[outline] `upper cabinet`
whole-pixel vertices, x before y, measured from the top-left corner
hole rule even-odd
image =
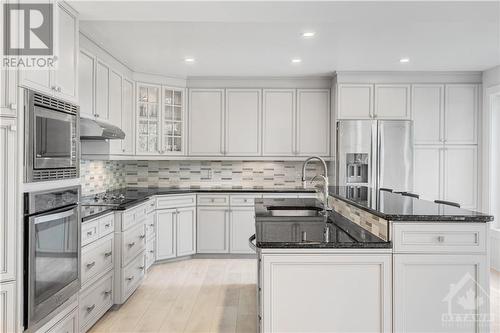
[[[439,144],[443,141],[444,125],[444,85],[424,84],[421,84],[412,86],[412,115],[414,123],[414,144]]]
[[[99,59],[96,59],[96,70],[95,93],[95,112],[94,116],[103,120],[108,120],[110,115],[109,110],[109,92],[110,74],[110,70],[109,66]]]
[[[412,116],[414,123],[414,136],[415,144],[477,144],[478,100],[478,85],[474,84],[449,84],[445,85],[427,84],[413,85],[412,94]]]
[[[79,93],[80,115],[84,117],[92,118],[95,114],[95,91],[94,87],[95,81],[95,66],[96,58],[90,53],[80,48],[79,57],[79,66],[78,75],[79,85],[78,83]]]
[[[450,144],[477,144],[478,93],[478,85],[472,84],[451,84],[445,86],[445,117],[444,142]]]
[[[263,154],[266,156],[292,156],[296,154],[295,140],[296,126],[296,109],[295,105],[296,101],[296,93],[295,89],[265,89],[263,93]]]
[[[337,105],[338,111],[338,119],[410,119],[410,85],[406,84],[338,84],[338,101]]]
[[[16,116],[18,107],[17,102],[17,70],[12,70],[0,69],[0,116]]]
[[[297,134],[296,145],[298,154],[306,156],[315,155],[327,156],[329,153],[330,131],[330,89],[299,89],[297,92]]]
[[[224,89],[190,89],[189,94],[189,154],[201,156],[219,156],[224,154],[223,139],[224,97]]]
[[[78,19],[75,12],[62,2],[57,1],[56,8],[54,12],[56,21],[58,25],[58,36],[54,36],[55,40],[54,56],[56,63],[55,69],[25,70],[20,70],[21,75],[20,84],[25,87],[33,89],[52,96],[76,103],[78,102],[78,33],[79,29],[78,24]]]
[[[261,108],[262,102],[260,89],[226,89],[226,96],[225,134],[225,154],[231,156],[259,156],[261,153]]]
[[[126,133],[125,139],[122,140],[122,153],[129,155],[133,155],[135,151],[134,149],[135,145],[135,118],[134,107],[135,103],[134,86],[134,82],[127,78],[123,77],[122,86],[123,89],[122,94],[122,119],[121,126],[122,130]]]
[[[183,155],[185,151],[185,132],[184,89],[139,83],[137,87],[138,110],[137,115],[137,153],[143,155]]]

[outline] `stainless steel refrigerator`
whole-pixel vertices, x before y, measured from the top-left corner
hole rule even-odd
[[[337,122],[337,184],[341,186],[351,186],[355,188],[359,186],[370,186],[376,194],[380,188],[389,188],[395,191],[413,191],[413,169],[412,122],[401,120],[342,120]]]

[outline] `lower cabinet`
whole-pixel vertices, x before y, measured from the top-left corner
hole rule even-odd
[[[307,253],[307,251],[298,252],[293,250],[288,253],[272,254],[262,254],[259,286],[261,302],[261,332],[392,332],[391,313],[391,290],[392,286],[391,275],[391,253],[383,254],[375,254]]]
[[[14,281],[10,282],[2,283],[0,285],[0,333],[6,333],[15,332],[17,328],[16,325],[16,285]]]
[[[181,208],[157,210],[156,215],[156,259],[161,260],[195,254],[196,252],[196,208],[194,206]]]
[[[489,295],[488,280],[488,264],[486,255],[419,254],[394,254],[394,332],[489,332],[489,324],[488,317],[489,313],[488,302]]]
[[[84,290],[80,291],[79,298],[79,314],[80,332],[87,332],[113,304],[113,271],[109,271],[107,274]]]
[[[199,206],[197,212],[197,253],[229,253],[229,206],[216,207],[212,206],[209,207]]]
[[[249,207],[232,207],[230,211],[230,253],[252,254],[256,252],[250,248],[248,242],[249,238],[255,233],[255,211],[253,206]]]

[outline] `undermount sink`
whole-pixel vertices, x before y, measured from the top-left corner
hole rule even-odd
[[[270,206],[266,208],[270,212],[271,216],[306,217],[312,217],[321,216],[321,212],[323,209],[319,207],[313,207],[315,206],[308,207],[278,206]]]

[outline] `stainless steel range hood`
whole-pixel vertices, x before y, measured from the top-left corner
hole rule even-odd
[[[80,118],[80,140],[95,140],[118,139],[125,139],[125,134],[119,127],[103,122],[86,118]]]

